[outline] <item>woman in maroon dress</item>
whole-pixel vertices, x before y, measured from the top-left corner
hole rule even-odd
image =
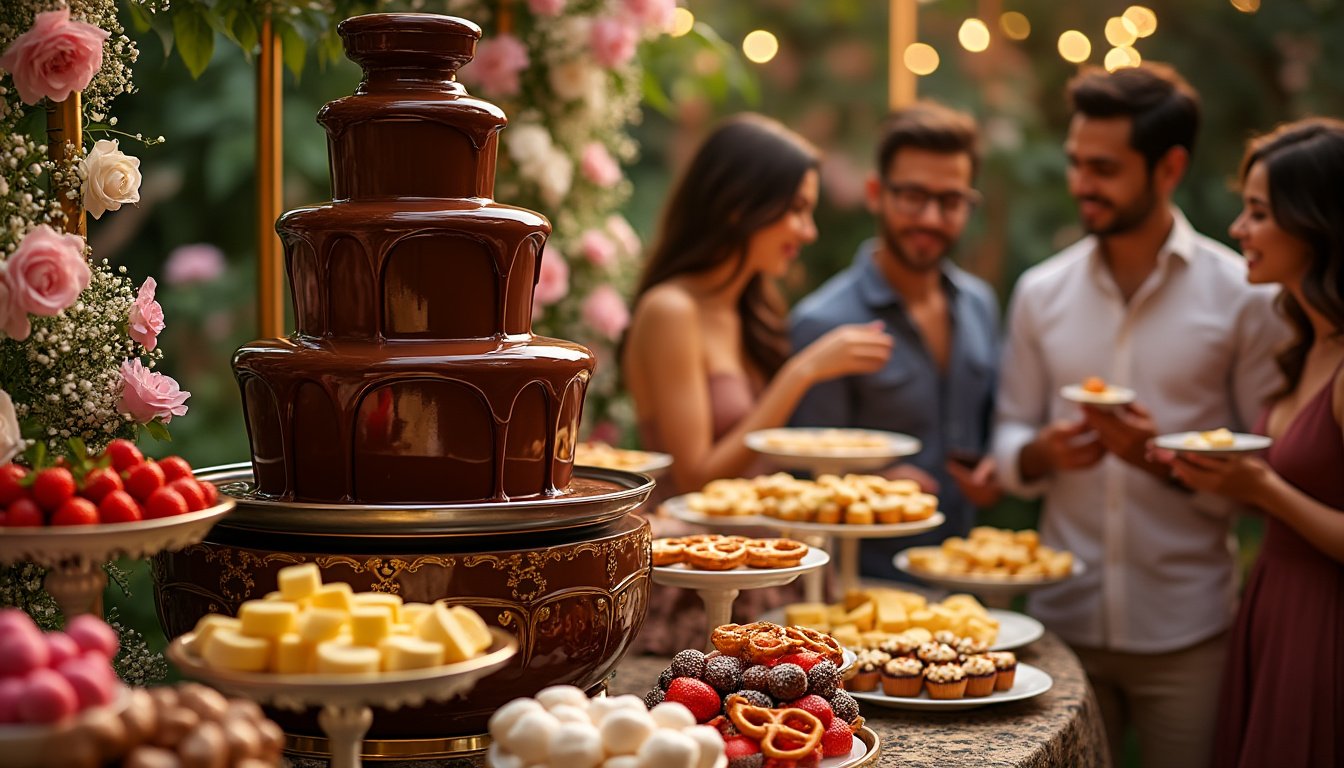
[[[1277,357],[1286,381],[1261,418],[1261,430],[1276,440],[1263,457],[1212,458],[1183,454],[1172,460],[1174,475],[1192,488],[1224,495],[1264,511],[1267,523],[1261,552],[1244,591],[1224,678],[1214,762],[1215,766],[1344,766],[1344,374],[1344,199],[1339,186],[1344,176],[1344,122],[1312,118],[1287,125],[1251,142],[1241,172],[1244,208],[1230,229],[1246,257],[1250,282],[1281,284],[1280,306],[1296,330],[1296,342]]]

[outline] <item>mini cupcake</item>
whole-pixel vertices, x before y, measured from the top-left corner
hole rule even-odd
[[[920,643],[917,639],[911,637],[903,633],[888,638],[881,646],[882,650],[888,652],[893,658],[898,657],[907,657],[914,658]]]
[[[866,649],[858,652],[854,666],[858,670],[854,677],[844,682],[845,690],[853,692],[864,692],[873,691],[877,686],[882,668],[891,659],[889,655],[879,650],[871,649]]]
[[[985,655],[995,664],[997,673],[995,681],[995,691],[1006,691],[1012,689],[1015,679],[1015,675],[1017,668],[1017,659],[1012,652],[1002,651],[1004,652],[992,652]]]
[[[982,655],[988,651],[988,644],[973,638],[965,637],[959,639],[955,646],[963,661],[974,656]]]
[[[923,686],[923,663],[914,657],[895,657],[886,664],[882,671],[882,684],[884,692],[889,696],[908,697],[915,697],[919,695]]]
[[[961,638],[953,632],[949,630],[939,630],[933,634],[933,641],[955,647]]]
[[[924,671],[925,685],[931,699],[941,700],[960,699],[965,695],[968,681],[965,673],[961,666],[956,664],[937,664],[926,667]]]
[[[957,651],[949,645],[936,642],[922,644],[917,651],[917,658],[927,665],[944,664],[955,664],[958,659]]]
[[[966,697],[982,697],[990,695],[994,691],[997,674],[994,662],[982,655],[978,655],[969,657],[961,666],[967,678]]]

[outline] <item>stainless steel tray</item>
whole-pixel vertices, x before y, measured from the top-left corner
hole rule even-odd
[[[493,535],[588,527],[618,520],[647,500],[656,482],[646,475],[620,470],[575,465],[574,481],[566,495],[501,502],[388,504],[384,505],[296,502],[279,500],[257,494],[250,462],[205,468],[196,473],[199,479],[217,484],[221,492],[236,500],[236,509],[228,516],[225,528],[270,532],[321,535],[357,535],[361,537],[403,537],[409,535]]]

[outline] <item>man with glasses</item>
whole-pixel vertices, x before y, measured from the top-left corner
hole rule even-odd
[[[861,569],[865,575],[897,579],[893,555],[907,546],[936,543],[949,535],[965,535],[973,525],[977,508],[994,504],[999,494],[992,460],[986,454],[998,355],[998,303],[989,285],[955,266],[948,257],[981,197],[972,187],[979,164],[976,126],[971,116],[931,102],[922,102],[891,115],[884,124],[878,149],[876,171],[866,182],[867,205],[878,223],[878,237],[861,244],[853,263],[799,303],[792,314],[792,346],[798,350],[837,326],[881,320],[896,340],[890,359],[878,373],[837,379],[815,386],[804,398],[791,421],[794,426],[851,427],[888,430],[912,435],[922,440],[922,452],[886,470],[887,476],[913,478],[927,491],[937,493],[948,521],[940,530],[914,538],[863,541]]]
[[[1208,765],[1222,662],[1235,598],[1235,546],[1229,528],[1234,510],[1224,502],[1191,493],[1173,482],[1166,465],[1149,460],[1145,447],[1155,434],[1223,427],[1246,431],[1278,381],[1273,354],[1288,330],[1272,313],[1273,287],[1247,285],[1244,261],[1223,245],[1196,232],[1170,200],[1189,164],[1199,121],[1199,98],[1185,81],[1168,67],[1146,64],[1140,68],[1083,72],[1068,85],[1072,114],[1065,146],[1068,185],[1089,236],[1023,273],[1011,299],[993,447],[1006,489],[1025,496],[1044,496],[1040,528],[1043,543],[1069,550],[1087,566],[1083,575],[1032,594],[1028,609],[1076,650],[1098,696],[1115,764],[1119,765],[1124,732],[1131,724],[1137,732],[1144,767]],[[1060,388],[1094,376],[1136,391],[1137,403],[1103,409],[1065,401]]]

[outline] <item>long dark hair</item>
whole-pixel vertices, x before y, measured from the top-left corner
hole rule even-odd
[[[1306,242],[1310,248],[1310,262],[1301,290],[1306,303],[1329,320],[1336,334],[1344,333],[1344,195],[1340,195],[1340,179],[1344,177],[1344,121],[1325,118],[1310,118],[1280,126],[1272,132],[1250,141],[1239,172],[1243,183],[1252,166],[1263,162],[1268,176],[1269,206],[1279,227]],[[1315,332],[1303,307],[1289,291],[1282,291],[1277,304],[1295,331],[1295,341],[1275,357],[1287,384],[1273,396],[1277,399],[1293,391],[1299,382],[1309,350],[1315,340]]]
[[[704,141],[675,187],[663,216],[658,237],[645,266],[633,302],[637,303],[649,289],[677,276],[705,271],[729,260],[735,260],[734,278],[744,268],[749,237],[786,214],[806,173],[819,165],[818,153],[810,144],[775,120],[747,112],[724,121]],[[789,355],[785,304],[773,283],[758,274],[749,281],[738,303],[745,356],[768,378],[774,376]]]

